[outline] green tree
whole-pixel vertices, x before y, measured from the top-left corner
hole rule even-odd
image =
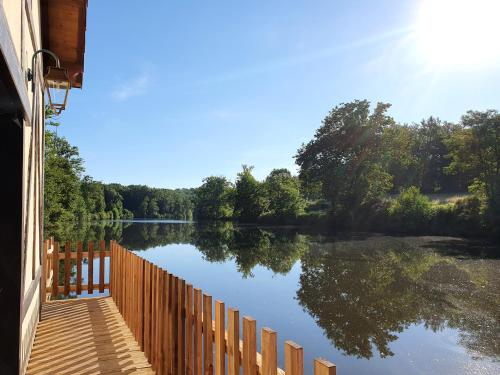
[[[347,219],[352,219],[353,213],[358,207],[369,204],[384,195],[392,186],[392,176],[386,172],[386,166],[382,164],[383,147],[382,136],[385,129],[394,124],[394,120],[385,114],[390,104],[378,103],[370,114],[370,104],[367,100],[357,101],[340,105],[334,108],[324,120],[322,126],[317,130],[313,140],[299,149],[295,159],[300,168],[301,179],[321,182],[325,196],[331,201],[334,215],[344,223]]]
[[[53,131],[47,130],[45,133],[45,155],[44,218],[46,225],[50,226],[62,222],[80,220],[86,218],[86,212],[85,203],[82,197],[80,187],[80,177],[84,170],[83,161],[79,154],[77,147],[71,146],[65,138],[59,136]]]
[[[95,181],[90,176],[86,176],[82,179],[81,186],[81,190],[83,199],[84,199],[87,211],[89,214],[91,219],[105,219],[106,217],[105,211],[106,207],[104,192],[104,187],[102,183]]]
[[[206,219],[226,219],[232,217],[234,208],[234,188],[231,183],[225,177],[211,176],[204,179],[202,184],[196,191],[195,217]]]
[[[305,206],[305,202],[301,194],[299,180],[291,175],[290,171],[286,169],[274,169],[268,176],[265,181],[265,188],[269,202],[269,210],[271,215],[280,218],[294,218],[303,212]]]
[[[262,184],[256,180],[252,173],[253,166],[242,165],[242,171],[238,175],[236,182],[235,203],[235,211],[238,218],[244,222],[251,222],[257,220],[266,210],[268,206],[268,202],[265,195],[265,190]]]
[[[462,117],[461,123],[462,127],[461,131],[454,133],[452,137],[448,140],[449,156],[451,162],[447,170],[449,173],[467,173],[484,183],[484,187],[488,201],[488,215],[492,228],[500,228],[500,113],[495,110],[488,110],[486,111],[470,111]]]

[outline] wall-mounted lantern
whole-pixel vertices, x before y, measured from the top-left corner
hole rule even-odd
[[[44,88],[47,92],[49,107],[53,110],[55,114],[60,114],[66,107],[68,95],[71,88],[71,81],[70,81],[67,69],[61,68],[59,58],[51,51],[44,49],[40,49],[33,54],[32,61],[32,66],[31,70],[28,70],[28,80],[32,82],[32,93],[35,89],[36,75],[36,67],[35,69],[36,58],[39,53],[46,53],[52,56],[56,63],[56,66],[49,66],[46,74],[44,77]]]

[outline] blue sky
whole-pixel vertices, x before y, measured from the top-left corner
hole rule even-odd
[[[71,90],[68,107],[60,119],[62,125],[58,132],[79,148],[86,163],[87,173],[100,181],[174,188],[199,186],[204,176],[224,175],[233,180],[243,164],[255,165],[255,176],[262,179],[274,168],[288,168],[295,172],[293,156],[300,145],[310,139],[329,110],[339,103],[359,99],[392,103],[390,114],[399,122],[416,122],[431,115],[454,122],[468,109],[500,108],[500,64],[489,61],[463,66],[429,64],[429,56],[416,46],[415,29],[421,0],[339,1],[106,1],[90,0],[88,9],[85,62],[84,89]]]

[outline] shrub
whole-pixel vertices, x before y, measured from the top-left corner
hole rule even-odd
[[[412,233],[420,232],[426,230],[429,226],[434,214],[434,211],[432,203],[429,198],[420,193],[420,190],[416,187],[413,186],[406,189],[402,190],[398,197],[391,204],[388,211],[390,221],[390,225],[394,230]]]

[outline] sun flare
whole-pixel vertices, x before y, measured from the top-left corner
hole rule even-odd
[[[456,66],[469,67],[500,62],[500,0],[422,0],[419,9],[415,31],[418,55],[428,64],[434,67],[451,67]]]

